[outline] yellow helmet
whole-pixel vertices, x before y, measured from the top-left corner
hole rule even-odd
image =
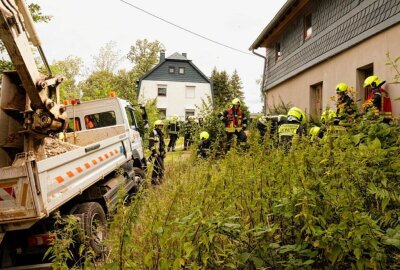
[[[336,86],[336,92],[344,92],[348,90],[348,85],[342,82],[340,83]]]
[[[364,82],[364,87],[370,86],[373,87],[377,87],[381,85],[382,83],[382,81],[377,77],[379,76],[373,75],[368,77],[367,77]]]
[[[322,113],[321,118],[321,122],[324,123],[325,123],[332,120],[333,119],[337,117],[336,113],[332,110],[328,109],[330,110],[326,110]]]
[[[241,105],[241,101],[237,98],[236,98],[232,100],[232,105]]]
[[[162,120],[156,120],[154,124],[156,126],[161,126],[159,125],[163,126],[164,125]]]
[[[292,107],[288,112],[287,116],[289,117],[290,116],[295,117],[301,124],[305,124],[307,120],[306,117],[306,116],[302,110],[300,108],[296,107]]]
[[[313,136],[318,136],[319,130],[320,132],[320,127],[316,126],[315,126],[311,128],[309,133]]]
[[[205,131],[204,131],[200,133],[200,140],[207,140],[209,137],[209,133]]]

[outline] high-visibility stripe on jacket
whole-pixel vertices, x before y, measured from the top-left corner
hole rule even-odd
[[[379,114],[385,117],[392,117],[392,109],[391,100],[387,91],[386,91],[380,87],[377,89],[372,89],[374,90],[369,93],[367,100],[371,100],[376,108],[379,110]]]
[[[280,125],[278,131],[279,137],[279,141],[280,143],[285,142],[290,142],[294,136],[300,133],[300,129],[301,125],[297,123],[288,123]]]
[[[241,131],[245,126],[246,128],[246,120],[247,120],[243,113],[239,108],[235,110],[232,108],[225,110],[223,117],[226,118],[226,126],[225,128],[226,132],[230,132]]]

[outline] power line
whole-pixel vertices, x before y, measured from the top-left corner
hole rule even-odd
[[[162,21],[173,26],[189,33],[196,36],[216,44],[230,49],[241,53],[253,56],[255,56],[255,55],[250,53],[230,46],[211,39],[207,37],[192,31],[188,29],[178,25],[172,22],[160,17],[145,10],[124,0],[119,0],[122,2],[136,9],[145,13]]]

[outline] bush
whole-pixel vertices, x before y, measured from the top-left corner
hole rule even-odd
[[[200,160],[190,159],[170,164],[167,170],[167,180],[158,190],[149,190],[137,219],[131,228],[135,236],[131,239],[133,248],[127,254],[135,263],[135,269],[300,269],[320,269],[324,268],[347,269],[351,268],[398,269],[400,258],[400,186],[399,126],[391,126],[378,121],[359,120],[353,130],[339,139],[319,145],[304,138],[287,153],[273,147],[274,143],[267,138],[260,147],[257,133],[250,137],[250,149],[246,153],[233,149],[221,160]]]

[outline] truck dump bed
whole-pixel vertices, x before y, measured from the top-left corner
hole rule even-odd
[[[18,156],[12,166],[0,168],[0,224],[6,227],[6,231],[16,229],[27,228],[40,219],[49,215],[49,214],[74,197],[82,193],[83,191],[126,162],[129,158],[130,151],[126,147],[129,143],[126,133],[121,133],[91,144],[73,149],[64,153],[38,161],[28,154]],[[87,135],[90,136],[89,130]]]

